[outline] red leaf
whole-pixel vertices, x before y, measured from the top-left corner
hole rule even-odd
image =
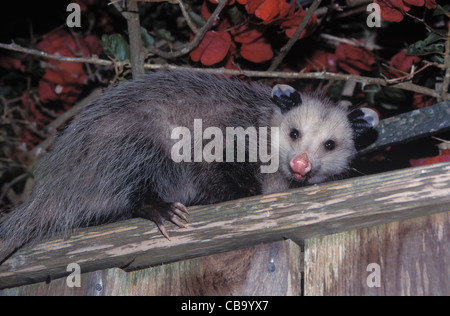
[[[82,91],[83,86],[87,81],[88,77],[84,70],[83,64],[67,62],[59,62],[55,60],[49,60],[48,63],[55,66],[45,68],[45,73],[39,84],[39,93],[40,97],[43,102],[54,101],[58,100],[62,101],[64,106],[74,103]],[[91,36],[84,38],[78,38],[76,42],[74,37],[63,30],[61,30],[44,35],[42,41],[37,44],[38,49],[45,51],[52,54],[66,57],[83,56],[87,57],[94,54],[99,55],[102,50],[98,38]]]
[[[240,43],[245,43],[247,44],[253,42],[258,39],[262,36],[265,30],[265,26],[258,26],[250,25],[252,26],[244,25],[239,28],[239,29],[232,31],[234,41]]]
[[[88,35],[88,36],[81,40],[79,40],[83,53],[83,56],[88,57],[93,55],[97,55],[98,56],[102,53],[103,49],[98,38],[97,37],[92,35]]]
[[[425,2],[426,8],[431,9],[435,9],[437,6],[437,2],[436,4],[435,0],[425,0]]]
[[[47,68],[43,78],[44,79],[50,82],[63,85],[68,84],[73,84],[84,85],[88,78],[84,71],[82,64],[73,62],[60,62],[52,60],[48,63],[55,65],[55,68]]]
[[[286,35],[290,38],[293,36],[298,27],[302,21],[306,13],[303,9],[300,9],[292,15],[287,17],[280,27],[285,30]],[[315,29],[317,25],[317,16],[313,14],[306,27],[302,33],[300,34],[299,38],[302,38],[312,33]]]
[[[405,73],[410,73],[413,64],[418,64],[421,60],[419,57],[415,56],[406,56],[405,52],[407,52],[404,50],[400,52],[393,56],[390,62],[391,69],[388,70],[387,73],[389,75],[393,78],[403,77]]]
[[[372,70],[372,66],[375,62],[374,57],[368,52],[362,48],[347,44],[341,44],[336,48],[337,65],[351,74],[359,75],[362,71],[368,71]]]
[[[284,0],[238,0],[238,2],[244,5],[246,9],[249,14],[253,14],[262,20],[264,24],[268,24],[285,17],[289,12],[291,8],[288,3]],[[295,7],[295,3],[293,3],[292,7]]]
[[[318,50],[313,53],[313,54],[309,59],[306,66],[304,70],[305,72],[316,71],[321,71],[325,70],[329,72],[336,72],[337,70],[336,66],[337,58],[334,54],[327,52],[323,50]]]
[[[251,43],[242,44],[240,54],[242,57],[252,62],[261,63],[269,60],[273,58],[273,51],[271,46],[264,37],[257,40]]]
[[[197,48],[190,53],[191,59],[196,62],[200,61],[203,65],[210,66],[222,61],[227,54],[231,46],[231,39],[230,35],[226,32],[222,32],[208,31],[203,39]]]
[[[265,24],[269,23],[273,20],[278,17],[282,17],[284,13],[286,15],[290,7],[285,0],[267,0],[262,3],[255,11],[255,16],[263,20]]]
[[[420,6],[424,6],[425,2],[424,0],[403,0],[403,2],[409,5]]]
[[[21,60],[12,57],[6,56],[0,56],[0,67],[5,69],[12,70],[16,70],[25,71],[25,67],[22,64]]]
[[[410,163],[412,167],[427,165],[429,165],[442,162],[446,162],[450,161],[450,150],[446,149],[442,151],[442,154],[434,157],[429,158],[411,159],[410,158]]]
[[[417,93],[414,93],[413,98],[413,105],[412,103],[413,108],[419,109],[420,108],[424,108],[432,105],[436,103],[436,101],[434,98]]]
[[[403,20],[404,13],[410,11],[410,7],[403,2],[403,0],[374,0],[374,3],[376,3],[380,5],[381,13],[381,17],[385,20],[395,22],[399,22]]]
[[[250,0],[246,3],[245,7],[248,13],[250,14],[254,14],[256,10],[265,0]]]

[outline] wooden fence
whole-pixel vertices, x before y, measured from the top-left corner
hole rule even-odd
[[[207,206],[190,208],[189,226],[183,229],[167,224],[172,236],[170,241],[161,236],[153,223],[142,219],[134,219],[81,230],[67,240],[56,238],[35,246],[21,249],[0,267],[0,295],[259,295],[450,295],[450,255],[450,162],[434,165],[400,170],[307,187],[276,194],[254,197]],[[427,122],[418,134],[428,135],[450,127],[450,101],[435,106],[443,116],[430,120],[420,112],[414,112],[405,120],[415,120],[421,116],[420,122]],[[66,283],[69,273],[66,267],[75,262],[81,267],[81,287],[71,287]],[[380,128],[380,135],[396,134],[388,129],[395,128],[394,119],[384,121]],[[388,144],[381,136],[378,142]]]

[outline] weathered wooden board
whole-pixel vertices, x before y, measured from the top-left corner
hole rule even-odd
[[[380,148],[401,143],[405,143],[411,141],[428,136],[443,132],[450,129],[450,101],[445,101],[429,107],[419,109],[382,120],[376,130],[378,133],[378,137],[375,142],[368,147],[360,151],[359,154],[363,154]]]
[[[421,295],[450,295],[450,212],[381,225],[374,227],[346,232],[333,235],[310,239],[305,241],[305,295]],[[370,267],[368,272],[368,265],[377,263],[378,267]]]
[[[408,169],[341,181],[264,196],[260,196],[208,206],[196,207],[191,208],[190,224],[184,229],[175,229],[172,225],[168,225],[172,237],[170,241],[163,238],[151,222],[137,219],[82,230],[67,240],[56,238],[36,246],[22,249],[0,267],[0,289],[67,276],[66,268],[68,264],[75,262],[80,264],[83,272],[87,272],[122,266],[130,270],[243,248],[265,242],[272,242],[287,239],[298,240],[366,227],[398,220],[448,211],[450,203],[450,162],[426,167]]]
[[[303,258],[299,247],[296,243],[287,240],[278,242],[263,244],[239,250],[192,259],[132,272],[126,272],[118,268],[92,272],[81,275],[80,287],[71,287],[67,286],[65,277],[48,283],[44,282],[0,291],[0,296],[18,295],[23,296],[46,295],[112,296],[135,295],[141,296],[158,295],[185,295],[189,296],[208,295],[245,295],[272,296],[301,295],[301,273]]]

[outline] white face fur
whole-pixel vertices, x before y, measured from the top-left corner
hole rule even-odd
[[[347,171],[356,152],[355,145],[355,139],[378,124],[378,113],[368,108],[357,109],[350,113],[344,108],[333,103],[329,100],[312,95],[301,94],[291,87],[286,85],[276,85],[272,92],[272,100],[281,108],[282,118],[280,124],[279,152],[280,158],[280,172],[288,179],[313,184],[323,182]]]
[[[306,180],[309,183],[319,183],[335,176],[341,174],[347,170],[353,157],[356,152],[353,139],[353,132],[347,117],[347,111],[341,107],[315,97],[301,95],[302,104],[293,108],[286,113],[280,126],[280,167],[285,177],[300,181]],[[302,160],[306,159],[310,166],[310,171],[302,177],[301,175],[296,175],[291,168],[291,161],[297,157]]]

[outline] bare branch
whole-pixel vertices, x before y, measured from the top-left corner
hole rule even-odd
[[[447,89],[444,93],[408,82],[397,82],[393,83],[388,80],[381,78],[374,78],[347,74],[323,72],[306,73],[298,72],[280,72],[262,71],[240,70],[233,70],[221,68],[193,68],[185,66],[181,66],[156,64],[145,64],[144,67],[149,70],[187,70],[200,72],[238,76],[269,78],[303,79],[326,80],[354,81],[364,84],[374,84],[382,86],[388,86],[398,88],[404,90],[416,92],[421,94],[444,99],[445,95],[450,100],[450,96]],[[74,62],[87,63],[105,66],[114,67],[114,65],[123,66],[129,63],[114,62],[109,60],[105,60],[94,57],[90,58],[66,57],[49,54],[38,50],[28,49],[15,44],[4,44],[0,43],[0,48],[3,48],[24,53],[65,62]],[[450,69],[447,77],[447,82],[450,82]]]
[[[445,72],[441,94],[442,101],[443,100],[450,100],[450,98],[447,92],[449,87],[450,81],[450,27],[446,38],[445,47],[445,53],[444,60]]]
[[[274,71],[281,63],[292,47],[299,38],[302,33],[306,27],[313,14],[320,4],[322,0],[315,0],[308,9],[302,21],[294,34],[287,43],[286,45],[281,48],[280,53],[273,61],[271,65],[268,69],[268,71]]]
[[[188,13],[182,0],[177,0],[179,6],[186,21],[192,32],[196,35],[198,34],[198,29],[197,27],[190,17]]]
[[[358,82],[364,84],[373,84],[382,86],[386,86],[398,88],[404,90],[416,92],[421,94],[439,98],[440,94],[438,91],[411,83],[408,82],[390,83],[387,79],[367,77],[357,75],[323,72],[306,73],[298,72],[276,72],[262,71],[240,70],[233,70],[221,68],[193,68],[184,66],[166,65],[146,64],[144,68],[152,70],[169,70],[194,71],[206,73],[218,74],[236,76],[256,77],[265,78],[305,79],[318,80],[329,80],[352,81]],[[446,96],[450,98],[450,94]]]
[[[132,71],[132,75],[134,79],[144,74],[144,68],[145,54],[143,45],[142,40],[138,6],[136,0],[127,0],[127,9],[125,10],[115,1],[110,0],[109,4],[114,6],[121,14],[125,18],[127,22],[127,26],[129,35],[130,55]]]
[[[74,62],[81,63],[94,64],[102,66],[113,66],[114,62],[110,60],[106,60],[95,57],[86,57],[88,58],[80,57],[68,57],[53,55],[43,51],[33,49],[25,48],[14,43],[8,44],[0,43],[0,48],[6,49],[31,55],[38,56],[42,58],[46,58],[63,62]]]
[[[142,39],[138,6],[136,0],[127,0],[127,23],[129,35],[130,49],[130,55],[132,70],[132,75],[134,79],[138,78],[144,74],[144,68],[145,54]]]
[[[147,50],[151,53],[167,59],[171,59],[179,57],[187,54],[199,45],[206,33],[212,26],[228,2],[228,0],[219,0],[218,6],[216,8],[205,24],[198,32],[194,38],[189,44],[177,51],[173,52],[166,52],[159,49],[155,47],[148,47]]]

